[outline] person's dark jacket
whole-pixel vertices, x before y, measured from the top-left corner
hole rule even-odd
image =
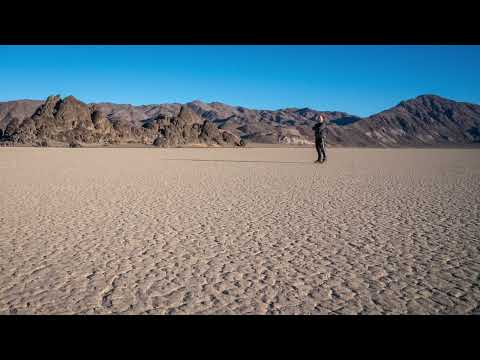
[[[314,130],[315,134],[315,140],[318,141],[323,141],[325,137],[326,131],[327,126],[325,120],[324,122],[315,124],[312,129]]]

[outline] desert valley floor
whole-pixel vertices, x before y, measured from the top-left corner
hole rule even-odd
[[[0,148],[0,314],[465,314],[480,313],[480,149],[329,149],[329,161],[322,165],[312,164],[315,157],[313,148],[210,148],[206,149],[108,148]]]

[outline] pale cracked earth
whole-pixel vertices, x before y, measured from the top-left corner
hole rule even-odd
[[[315,165],[313,149],[286,148],[200,149],[115,149],[1,148],[0,156],[0,314],[467,314],[480,313],[480,150],[464,149],[330,149],[328,164]]]

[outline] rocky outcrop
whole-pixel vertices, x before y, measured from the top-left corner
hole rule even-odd
[[[79,148],[83,146],[79,143],[80,142],[75,141],[73,141],[69,143],[69,147],[72,148]]]
[[[154,120],[147,123],[146,127],[158,132],[158,137],[154,140],[153,145],[161,147],[171,147],[189,144],[226,145],[240,146],[241,139],[233,134],[223,130],[219,130],[214,124],[207,120],[204,120],[185,106],[182,106],[177,117],[161,116]]]
[[[203,119],[187,107],[183,106],[175,116],[158,115],[153,118],[149,118],[138,124],[131,123],[122,118],[111,116],[102,111],[103,106],[88,105],[71,96],[62,99],[58,96],[49,96],[43,104],[30,116],[21,121],[17,118],[11,119],[2,134],[1,141],[21,144],[29,144],[37,146],[47,146],[52,142],[63,144],[76,148],[82,144],[102,144],[129,143],[154,144],[158,146],[178,146],[199,143],[211,145],[240,145],[240,139],[234,135],[219,129],[212,123]]]
[[[43,140],[38,141],[38,145],[41,147],[47,147],[51,146],[50,142],[46,139],[41,139]]]
[[[7,138],[11,138],[16,132],[20,126],[21,122],[18,118],[13,118],[8,124],[4,132],[4,137]]]
[[[55,114],[55,120],[56,126],[66,131],[76,129],[81,129],[94,130],[94,127],[92,119],[92,113],[90,107],[72,96],[69,96],[64,99],[57,102],[58,111]]]
[[[101,111],[94,108],[91,117],[92,122],[94,129],[106,133],[111,133],[113,128],[112,125],[107,118],[105,114]]]
[[[61,99],[59,95],[55,96],[52,95],[47,98],[44,104],[43,104],[39,107],[38,108],[32,117],[34,119],[45,118],[54,119],[60,103]]]

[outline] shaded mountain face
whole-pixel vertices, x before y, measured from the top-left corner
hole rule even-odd
[[[30,100],[15,100],[17,101],[0,102],[0,129],[4,130],[10,121],[15,118],[23,120],[27,117],[30,117],[43,102],[44,101]]]
[[[289,108],[277,110],[257,110],[215,102],[205,103],[197,100],[183,105],[178,103],[138,106],[106,103],[84,104],[72,97],[65,98],[49,97],[45,103],[24,100],[17,102],[0,103],[0,128],[4,134],[2,139],[15,142],[32,143],[41,139],[63,142],[77,141],[88,143],[142,143],[160,146],[174,146],[193,143],[200,143],[224,145],[239,144],[241,139],[248,142],[280,144],[314,144],[313,130],[315,115],[323,115],[329,122],[326,140],[328,144],[340,146],[371,146],[382,147],[440,145],[458,145],[480,143],[480,105],[458,102],[433,95],[424,95],[410,100],[401,102],[397,106],[366,118],[362,118],[339,111],[318,111],[307,108]]]
[[[397,106],[352,124],[351,128],[364,135],[363,140],[384,146],[431,145],[464,144],[480,143],[480,105],[458,102],[433,95],[424,95],[410,100],[401,102]]]

